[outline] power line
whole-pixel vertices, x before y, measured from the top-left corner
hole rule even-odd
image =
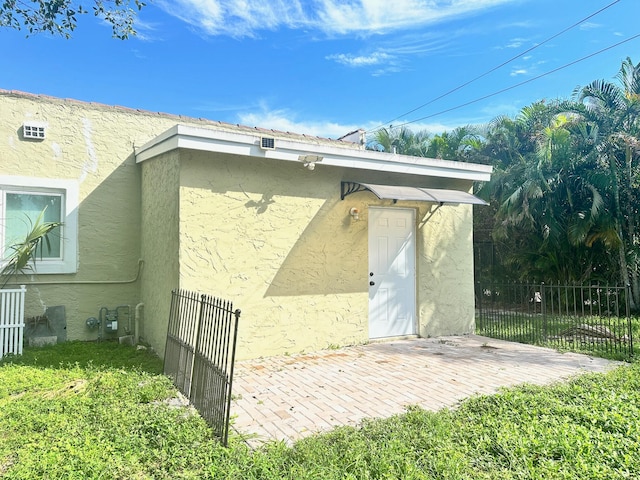
[[[521,86],[549,75],[602,53],[609,50],[640,37],[640,33],[624,40],[566,64],[519,83],[464,103],[429,115],[394,126],[394,128],[402,127],[413,123],[456,110],[492,97]]]
[[[375,128],[368,130],[367,133],[371,132],[390,124],[394,121],[411,114],[459,90],[501,68],[504,66],[534,50],[581,24],[611,7],[615,4],[620,2],[620,0],[615,0],[609,4],[575,23],[541,42],[517,54],[504,62],[480,75],[450,90],[415,108],[392,119]]]

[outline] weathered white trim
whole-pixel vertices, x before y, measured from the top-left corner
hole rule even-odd
[[[489,181],[493,167],[487,165],[409,156],[366,150],[358,146],[340,145],[338,141],[315,141],[303,142],[297,139],[276,136],[276,147],[273,151],[260,149],[260,133],[251,134],[204,128],[178,124],[136,150],[136,162],[139,163],[175,149],[186,149],[287,161],[298,162],[301,155],[318,155],[324,158],[318,166],[335,166],[347,168],[413,175],[480,181]]]

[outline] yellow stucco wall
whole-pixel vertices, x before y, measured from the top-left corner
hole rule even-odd
[[[423,206],[419,209],[418,222],[417,312],[420,320],[420,336],[429,337],[444,335],[473,333],[475,309],[474,311],[472,220],[472,205],[445,205],[438,207],[432,205],[428,207]]]
[[[326,348],[333,344],[340,345],[360,343],[367,340],[366,222],[351,222],[346,203],[339,200],[340,169],[318,169],[312,172],[303,168],[301,164],[235,157],[210,156],[199,153],[183,152],[181,158],[180,267],[182,288],[202,291],[234,301],[234,307],[242,309],[238,345],[238,358],[245,358]]]
[[[85,327],[86,318],[98,315],[100,307],[143,304],[140,335],[162,354],[164,347],[171,289],[179,287],[229,299],[242,310],[238,348],[239,359],[368,342],[368,205],[416,209],[418,331],[422,336],[470,332],[473,326],[473,270],[471,207],[383,201],[366,191],[340,200],[340,180],[348,180],[470,190],[470,182],[417,178],[319,165],[311,172],[298,163],[182,150],[176,150],[136,165],[133,150],[179,122],[201,125],[199,121],[52,98],[0,92],[0,175],[24,175],[77,181],[80,189],[78,273],[65,275],[39,275],[28,279],[27,316],[41,315],[47,306],[65,305],[69,339],[95,339],[98,333]],[[47,122],[47,140],[25,142],[19,131],[25,119]],[[134,279],[140,257],[146,262],[138,282],[117,284],[78,284],[73,282],[110,282]],[[360,208],[360,221],[354,221],[348,214],[351,207]],[[60,281],[59,285],[36,285],[42,281]]]
[[[394,181],[393,176],[319,166],[311,173],[299,164],[183,151],[180,155],[181,168],[180,215],[180,286],[185,289],[201,291],[232,300],[242,311],[238,344],[238,358],[248,358],[321,349],[332,346],[368,342],[368,206],[416,208],[417,258],[417,296],[418,332],[422,335],[469,333],[473,324],[473,260],[471,240],[471,206],[428,206],[423,203],[379,201],[370,192],[361,192],[340,200],[339,189],[341,179],[354,178],[374,182]],[[360,221],[353,221],[348,212],[354,205],[361,210]],[[430,187],[452,187],[442,180],[432,179]]]
[[[41,315],[48,306],[65,306],[68,339],[96,339],[97,331],[88,329],[84,323],[89,316],[98,317],[100,307],[114,308],[120,305],[135,305],[140,301],[139,282],[118,284],[78,284],[73,282],[106,282],[131,280],[136,277],[141,250],[140,237],[141,208],[140,187],[140,169],[134,159],[134,146],[143,144],[176,123],[176,119],[137,111],[19,93],[0,92],[0,175],[7,175],[72,180],[79,185],[78,271],[74,274],[56,275],[35,275],[19,280],[27,284],[26,317]],[[34,120],[46,123],[46,139],[38,141],[22,139],[21,126],[26,121]],[[62,282],[56,285],[37,285],[37,282]],[[120,334],[124,333],[125,324],[120,322]]]
[[[144,301],[144,309],[140,324],[140,334],[143,340],[155,347],[160,355],[164,353],[172,290],[179,287],[179,200],[180,164],[178,151],[173,151],[142,164],[142,230],[142,256],[145,260],[145,267],[141,282],[141,297]]]

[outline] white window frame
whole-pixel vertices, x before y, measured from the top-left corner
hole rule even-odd
[[[5,191],[17,191],[24,193],[61,195],[63,199],[62,203],[63,213],[62,223],[61,258],[46,258],[38,259],[31,267],[33,273],[42,274],[68,274],[77,272],[78,258],[78,218],[79,196],[79,184],[76,180],[54,179],[0,175],[0,193],[3,199]],[[0,245],[4,245],[4,227],[0,225]],[[4,216],[4,201],[1,201],[0,222]]]

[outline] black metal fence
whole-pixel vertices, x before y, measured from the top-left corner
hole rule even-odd
[[[190,401],[208,423],[225,446],[227,445],[235,351],[240,310],[234,310],[231,302],[206,295],[182,290],[173,290],[164,361],[164,373],[171,378],[176,386]]]
[[[634,324],[630,314],[629,298],[630,293],[628,287],[592,285],[559,285],[518,283],[506,284],[480,283],[476,283],[476,333],[493,338],[547,346],[575,351],[588,352],[613,358],[628,359],[633,356],[633,336]]]

